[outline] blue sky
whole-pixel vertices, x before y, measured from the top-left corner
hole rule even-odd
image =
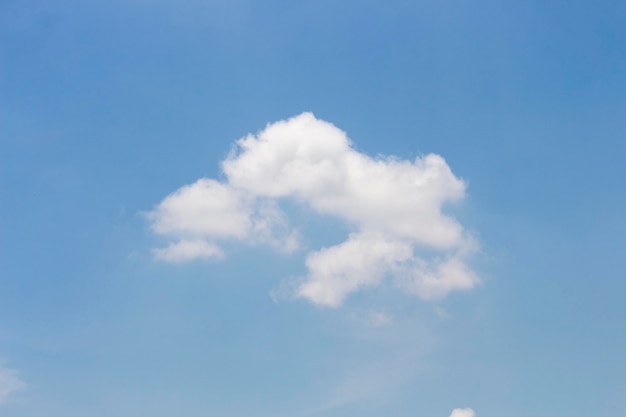
[[[618,417],[626,415],[626,276],[623,265],[626,230],[626,143],[626,6],[625,2],[367,1],[81,1],[5,0],[0,7],[0,415],[10,417],[112,417],[159,416],[208,417],[386,416],[409,417]],[[331,162],[307,172],[313,154]],[[254,149],[235,143],[248,135]],[[401,185],[420,180],[424,188]]]

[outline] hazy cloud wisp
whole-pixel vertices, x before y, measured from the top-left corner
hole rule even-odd
[[[6,368],[0,364],[0,404],[4,403],[9,399],[12,394],[25,388],[26,384],[20,379],[18,371],[12,369]]]

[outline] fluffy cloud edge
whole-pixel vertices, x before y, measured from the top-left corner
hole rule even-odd
[[[450,417],[475,417],[475,413],[473,409],[469,408],[465,408],[461,409],[462,408],[455,408],[450,415]]]

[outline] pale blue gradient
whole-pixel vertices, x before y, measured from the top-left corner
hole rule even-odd
[[[18,370],[27,387],[0,405],[2,417],[300,417],[448,417],[454,407],[472,407],[479,417],[619,417],[626,415],[626,276],[624,265],[626,226],[626,5],[623,1],[576,2],[426,1],[188,1],[142,0],[72,1],[6,0],[0,3],[0,352],[5,367]],[[203,176],[220,177],[218,162],[226,156],[234,139],[307,110],[347,131],[361,152],[410,158],[432,152],[442,155],[457,175],[469,181],[468,198],[454,213],[479,236],[484,252],[478,263],[484,283],[473,291],[453,294],[441,302],[426,302],[388,288],[358,293],[338,310],[320,309],[302,300],[274,303],[268,293],[285,278],[302,274],[304,250],[288,256],[263,248],[232,246],[225,261],[176,266],[154,262],[149,250],[162,242],[151,234],[143,214],[174,190]],[[305,236],[321,246],[343,239],[332,220],[306,216]],[[363,319],[374,309],[395,315],[393,326],[369,327]],[[438,306],[451,317],[443,320],[434,311]]]

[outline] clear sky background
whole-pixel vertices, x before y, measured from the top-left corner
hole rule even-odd
[[[362,1],[134,0],[74,1],[0,0],[0,414],[4,417],[302,417],[448,417],[455,408],[473,408],[477,417],[623,417],[626,413],[626,275],[624,267],[626,240],[626,7],[625,1]],[[220,169],[236,140],[307,111],[347,133],[355,152],[370,161],[413,160],[432,153],[443,157],[457,179],[465,180],[465,198],[442,208],[481,244],[468,261],[481,283],[433,299],[398,288],[389,272],[380,285],[358,289],[334,306],[322,305],[312,296],[276,295],[307,274],[306,257],[321,248],[341,244],[357,226],[297,200],[279,199],[286,220],[300,232],[300,245],[289,253],[246,237],[220,243],[223,257],[169,263],[153,249],[167,247],[169,240],[155,232],[155,212],[169,194],[204,177],[229,187],[234,180]]]

